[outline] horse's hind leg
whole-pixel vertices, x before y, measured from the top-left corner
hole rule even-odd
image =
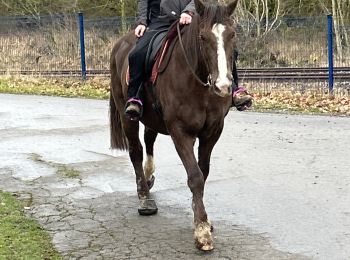
[[[144,140],[146,148],[146,152],[147,156],[146,162],[144,166],[144,172],[145,176],[149,189],[151,189],[152,188],[154,184],[155,178],[153,174],[155,170],[154,157],[153,149],[154,147],[154,143],[156,139],[158,133],[147,127],[145,127],[144,136]]]
[[[156,214],[158,210],[154,200],[150,198],[149,188],[145,177],[142,165],[143,159],[143,148],[139,139],[139,122],[132,121],[128,120],[124,120],[124,127],[125,133],[127,137],[129,145],[129,155],[135,171],[136,177],[137,190],[140,204],[138,210],[140,215],[149,215]]]

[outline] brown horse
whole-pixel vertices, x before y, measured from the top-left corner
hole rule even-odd
[[[188,177],[188,185],[193,195],[192,203],[195,229],[194,234],[197,247],[205,251],[214,249],[211,228],[203,202],[204,185],[209,173],[210,159],[212,150],[221,135],[224,124],[224,119],[228,112],[232,101],[231,92],[232,75],[231,75],[235,32],[230,17],[236,8],[238,0],[235,0],[227,6],[215,5],[206,5],[200,0],[195,0],[196,8],[198,14],[194,16],[191,24],[182,28],[182,35],[174,47],[172,57],[165,71],[160,74],[157,80],[155,90],[144,88],[144,109],[141,121],[145,126],[144,139],[146,147],[147,159],[143,169],[143,148],[139,139],[139,122],[127,119],[124,115],[124,109],[127,98],[127,85],[126,81],[128,54],[135,44],[135,36],[131,33],[121,38],[116,44],[112,51],[110,64],[111,74],[110,114],[111,142],[112,148],[129,150],[129,155],[135,171],[138,197],[140,202],[139,213],[143,215],[155,214],[157,210],[155,202],[151,199],[149,191],[153,184],[154,179],[153,146],[158,133],[170,135],[186,170]],[[161,107],[162,113],[157,113],[152,107],[154,96]],[[199,139],[198,158],[197,163],[194,152],[194,144],[197,137]]]

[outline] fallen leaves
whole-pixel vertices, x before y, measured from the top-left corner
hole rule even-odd
[[[350,116],[350,96],[347,89],[337,89],[331,96],[325,88],[313,88],[311,87],[306,90],[302,88],[298,89],[292,89],[287,86],[270,88],[260,88],[252,86],[248,87],[254,98],[254,110],[259,111],[274,111],[293,112],[317,114],[324,114],[341,115]]]

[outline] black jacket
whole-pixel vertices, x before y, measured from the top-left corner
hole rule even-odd
[[[174,21],[180,17],[181,13],[188,12],[195,13],[195,7],[194,0],[139,0],[138,5],[138,24],[143,24],[147,26],[151,23],[158,21],[168,22],[170,23]]]

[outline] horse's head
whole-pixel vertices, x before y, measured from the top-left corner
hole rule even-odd
[[[221,96],[226,96],[231,95],[233,54],[235,34],[233,22],[230,18],[237,6],[238,0],[235,0],[226,6],[216,5],[206,5],[200,0],[195,0],[196,9],[199,16],[199,43],[201,55],[204,61],[209,79],[215,93]]]

